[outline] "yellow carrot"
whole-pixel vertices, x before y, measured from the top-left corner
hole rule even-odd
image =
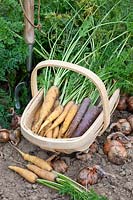
[[[53,123],[49,130],[52,130],[53,129],[62,123],[64,120],[69,111],[74,104],[74,103],[75,102],[71,101],[67,103],[62,113]]]
[[[59,126],[56,126],[53,131],[53,138],[57,138],[59,133]]]
[[[39,135],[43,137],[44,136],[46,135],[46,131],[50,128],[52,123],[48,123],[50,124],[46,125],[46,127],[45,127],[40,131]]]
[[[33,132],[37,133],[38,132],[43,121],[44,121],[51,111],[52,107],[53,107],[56,100],[59,94],[59,91],[57,87],[56,86],[52,86],[48,91],[44,99],[44,101],[41,108],[38,122],[36,123],[34,127]]]
[[[55,108],[55,109],[47,118],[41,126],[38,132],[39,134],[41,130],[47,125],[55,120],[63,111],[63,106],[59,105],[59,106]]]
[[[52,172],[47,171],[36,166],[31,164],[29,164],[28,163],[27,168],[36,174],[40,177],[47,180],[52,181],[54,182],[57,176],[57,175]]]
[[[39,134],[40,136],[45,137],[47,133],[49,128],[51,127],[52,123],[47,124],[49,125],[45,125],[47,126],[43,128]]]
[[[39,167],[48,171],[51,171],[52,169],[52,168],[48,162],[36,156],[35,156],[28,154],[27,154],[23,152],[19,149],[16,147],[14,147],[21,155],[23,158],[23,159],[32,163]]]
[[[76,104],[74,104],[71,108],[67,114],[65,119],[59,131],[59,136],[62,137],[69,127],[72,121],[78,110],[79,106]]]
[[[8,168],[16,172],[21,176],[31,183],[35,183],[38,177],[38,176],[29,170],[15,166],[8,166]]]

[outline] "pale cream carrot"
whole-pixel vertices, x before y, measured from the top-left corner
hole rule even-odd
[[[38,122],[36,123],[33,130],[31,130],[35,133],[39,133],[38,132],[43,121],[44,121],[51,111],[52,107],[53,107],[56,100],[59,94],[59,90],[56,86],[52,86],[48,91],[45,97],[44,96],[44,100],[41,108]]]
[[[16,172],[21,176],[31,183],[35,183],[38,177],[37,175],[30,171],[30,170],[15,166],[8,166],[8,168]]]
[[[23,152],[19,149],[16,147],[14,147],[21,155],[23,158],[23,159],[32,163],[39,167],[48,171],[51,171],[52,169],[52,168],[48,162],[36,156],[31,155]]]
[[[51,181],[53,181],[54,182],[57,176],[57,175],[53,173],[55,172],[50,172],[46,170],[40,168],[34,165],[30,164],[29,165],[28,163],[27,168],[33,172],[38,176],[41,178]]]

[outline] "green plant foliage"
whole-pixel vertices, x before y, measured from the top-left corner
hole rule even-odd
[[[11,121],[11,117],[9,115],[9,107],[13,106],[11,97],[10,96],[9,92],[7,92],[4,90],[0,88],[0,126],[2,126],[4,128],[9,128],[10,123]]]
[[[18,1],[14,0],[1,0],[0,3],[0,27],[1,25],[0,34],[0,83],[1,87],[3,86],[3,83],[8,85],[8,88],[1,88],[0,89],[0,124],[4,127],[8,126],[8,122],[7,111],[11,105],[13,106],[14,95],[14,91],[15,87],[20,80],[21,80],[24,75],[23,71],[26,71],[25,61],[27,56],[27,48],[23,40],[19,38],[23,33],[23,18],[21,9],[19,4]],[[6,102],[6,105],[1,103],[2,98],[2,102]],[[7,120],[4,119],[6,118]]]
[[[36,40],[34,46],[34,65],[43,60],[48,59],[56,59],[68,61],[78,64],[90,69],[98,74],[110,74],[108,80],[117,80],[117,87],[120,87],[122,91],[131,94],[133,93],[132,76],[132,53],[133,15],[131,11],[131,0],[89,0],[91,1],[85,0],[55,0],[51,1],[47,0],[45,1],[41,1],[41,12],[40,14],[42,27],[41,31],[35,29]],[[14,105],[14,89],[18,82],[23,81],[27,74],[26,66],[27,46],[24,41],[23,36],[24,23],[23,22],[23,13],[19,1],[13,0],[0,0],[0,26],[1,24],[0,35],[0,85],[7,84],[8,88],[1,88],[4,92],[0,93],[2,99],[5,100],[9,99],[6,106],[1,104],[1,110],[7,110],[11,104]],[[35,0],[35,24],[37,24],[38,0]],[[39,77],[39,87],[48,81],[43,79],[45,73]],[[21,100],[22,104],[27,98],[26,96],[28,92],[23,92]],[[0,124],[3,119],[0,116]]]
[[[99,75],[103,69],[105,73],[110,73],[111,77],[110,78],[117,81],[117,87],[120,87],[122,92],[133,93],[132,80],[132,76],[131,63],[132,59],[131,55],[132,49],[132,17],[130,5],[130,0],[123,1],[113,0],[90,0],[89,2],[86,0],[71,1],[67,0],[62,1],[42,2],[41,8],[41,12],[42,32],[36,32],[37,39],[36,48],[38,50],[37,54],[39,55],[40,59],[58,59],[68,61],[79,64],[90,69]]]
[[[13,0],[2,0],[0,3],[0,14],[1,12],[0,21],[1,26],[0,35],[0,56],[1,54],[0,60],[1,66],[0,64],[0,69],[1,73],[0,76],[0,80],[7,80],[9,76],[9,80],[10,79],[9,74],[12,73],[22,65],[25,63],[26,55],[27,57],[26,50],[26,45],[24,45],[24,41],[19,39],[17,35],[20,34],[22,34],[23,29],[23,25],[22,14],[20,6],[17,1]]]

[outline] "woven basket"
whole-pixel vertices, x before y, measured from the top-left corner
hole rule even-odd
[[[61,152],[69,154],[73,152],[81,151],[85,151],[89,149],[89,147],[95,140],[97,136],[102,134],[106,129],[108,126],[110,122],[110,117],[117,105],[119,100],[119,89],[116,90],[109,100],[105,86],[101,79],[94,73],[91,71],[85,68],[78,65],[62,61],[56,60],[46,60],[48,61],[43,61],[38,64],[34,69],[31,76],[31,89],[33,98],[31,100],[25,109],[22,115],[21,122],[21,130],[24,137],[32,143],[38,146],[43,149],[50,151],[57,152]],[[83,75],[92,81],[97,88],[99,92],[101,98],[101,102],[103,107],[103,110],[92,125],[91,126],[82,136],[74,138],[57,139],[53,139],[39,136],[33,133],[31,130],[33,119],[34,114],[41,104],[43,100],[43,89],[42,89],[38,91],[37,84],[37,72],[39,69],[50,66],[57,67],[59,67],[71,70]]]

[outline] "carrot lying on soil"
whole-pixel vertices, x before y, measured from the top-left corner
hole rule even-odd
[[[59,125],[63,122],[70,109],[74,104],[74,102],[73,101],[69,101],[65,106],[63,111],[61,115],[55,120],[49,130],[51,130],[58,126]]]
[[[68,137],[70,137],[74,131],[75,131],[79,124],[86,112],[90,104],[91,100],[89,98],[85,98],[82,102],[75,116],[70,125],[68,130],[67,131],[65,135]]]
[[[97,107],[98,106],[94,106],[90,108],[89,107],[83,118],[81,122],[77,128],[73,133],[71,136],[72,137],[78,137],[84,134],[87,130],[92,124],[100,113],[101,112],[101,108]]]
[[[52,172],[47,171],[40,168],[34,165],[30,164],[29,165],[28,163],[27,168],[33,172],[38,176],[42,178],[47,180],[52,181],[54,182],[57,176],[57,175]]]
[[[37,175],[30,171],[30,170],[15,166],[8,166],[8,168],[16,172],[21,176],[31,183],[35,183],[38,177]]]
[[[33,130],[32,131],[36,133],[38,132],[43,121],[44,121],[51,111],[52,107],[53,107],[56,100],[59,94],[59,90],[56,86],[52,86],[48,91],[45,97],[44,96],[44,100],[41,108],[38,122],[36,123]]]
[[[66,116],[64,121],[59,131],[59,138],[62,137],[69,127],[69,125],[70,125],[78,110],[79,106],[76,104],[74,104],[70,109]]]
[[[51,171],[52,169],[52,168],[48,162],[36,156],[31,155],[23,152],[19,149],[18,148],[13,146],[16,150],[20,153],[24,160],[28,161],[34,164],[39,167],[48,171]]]
[[[56,126],[53,131],[53,138],[57,138],[59,133],[59,126]]]
[[[48,124],[54,121],[63,111],[63,107],[64,106],[60,105],[56,107],[54,111],[50,114],[41,126],[38,132],[39,134],[41,130]]]

